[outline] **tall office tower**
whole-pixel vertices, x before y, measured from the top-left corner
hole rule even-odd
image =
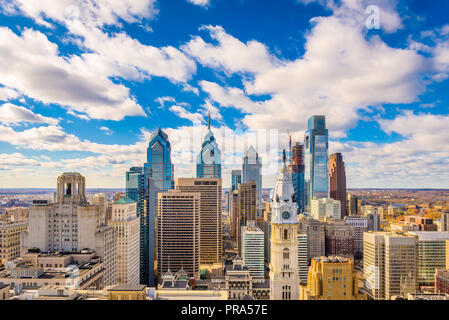
[[[341,219],[326,219],[325,228],[325,250],[326,256],[339,256],[352,259],[354,258],[354,228],[350,225],[346,224],[345,220]]]
[[[257,214],[260,218],[263,215],[262,210],[262,173],[261,175],[262,167],[262,159],[251,145],[245,154],[243,159],[242,170],[242,183],[248,183],[253,180],[256,184],[257,192]]]
[[[175,181],[175,189],[187,192],[195,192],[200,194],[200,264],[210,264],[217,263],[222,261],[222,209],[221,205],[222,199],[222,182],[221,178],[177,178]]]
[[[246,226],[248,221],[256,221],[257,209],[257,187],[255,181],[251,181],[247,183],[243,183],[239,184],[238,192],[239,206],[239,226],[237,231],[238,247],[238,253],[241,254],[241,231],[244,226]]]
[[[177,190],[169,190],[171,191],[158,193],[158,217],[157,221],[158,229],[158,252],[157,259],[158,276],[160,277],[168,271],[176,272],[183,269],[191,275],[199,279],[200,249],[200,209],[201,195],[197,192],[188,192]]]
[[[354,215],[361,215],[361,211],[360,213],[358,209],[359,198],[356,196],[350,193],[348,193],[347,196],[347,215],[353,216]]]
[[[379,214],[375,213],[371,213],[366,216],[368,225],[368,231],[380,231],[380,218]]]
[[[231,202],[230,207],[232,208],[231,215],[231,234],[234,248],[238,248],[239,247],[238,243],[240,226],[240,206],[239,195],[238,190],[234,190],[232,194]]]
[[[127,197],[121,198],[112,204],[112,217],[109,223],[109,225],[113,227],[115,231],[117,242],[117,284],[131,284],[136,285],[140,284],[140,225],[139,218],[137,214],[137,203],[133,200]]]
[[[197,157],[197,178],[221,178],[221,152],[219,148],[216,140],[211,130],[210,125],[210,114],[209,112],[208,131],[203,141],[201,150]]]
[[[336,256],[338,257],[319,257],[313,258],[309,269],[308,276],[307,287],[301,287],[301,300],[355,300],[359,299],[358,294],[358,279],[354,271],[354,265],[353,260]]]
[[[94,195],[92,199],[92,203],[93,205],[97,205],[99,208],[102,219],[104,219],[103,223],[106,223],[106,218],[107,202],[106,195],[103,193],[98,193]]]
[[[366,232],[364,235],[364,244],[363,267],[364,287],[369,296],[374,299],[385,299],[389,300],[393,296],[404,295],[412,293],[418,289],[418,262],[419,258],[418,249],[418,236],[406,235],[398,233],[378,232]]]
[[[174,167],[171,161],[171,145],[166,134],[159,128],[150,138],[149,146],[147,150],[147,162],[143,165],[148,171],[149,176],[154,180],[154,186],[159,192],[163,191],[167,191],[174,188]]]
[[[307,282],[308,268],[308,239],[307,234],[298,233],[297,235],[298,243],[298,267],[299,279],[301,285],[302,283],[304,286]]]
[[[264,212],[264,230],[263,228],[264,234],[264,242],[265,262],[269,264],[271,260],[271,212],[271,208],[269,202],[267,202],[266,205],[267,209]]]
[[[444,211],[446,212],[442,212],[441,219],[441,231],[449,231],[449,211]]]
[[[157,192],[154,185],[154,181],[150,176],[147,168],[139,167],[132,167],[126,174],[126,197],[136,201],[137,208],[137,214],[139,218],[140,230],[140,239],[139,243],[140,247],[140,284],[155,286],[155,265],[154,263],[156,259],[155,254],[156,250],[155,246],[156,242],[155,230],[156,198]]]
[[[308,248],[308,262],[310,262],[312,257],[317,257],[324,256],[325,252],[325,233],[323,224],[318,220],[313,219],[310,216],[300,215],[298,222],[298,227],[299,233],[307,234]]]
[[[270,275],[270,296],[271,300],[299,300],[298,247],[298,242],[297,235],[298,231],[297,208],[297,203],[291,178],[286,166],[286,157],[284,149],[283,156],[283,164],[280,170],[280,174],[274,190],[274,195],[272,201],[271,232],[271,252]]]
[[[0,260],[4,263],[14,260],[20,256],[21,240],[22,234],[28,230],[28,222],[12,222],[8,223],[0,223]]]
[[[354,216],[346,216],[344,219],[346,224],[352,226],[352,227],[354,231],[354,258],[357,259],[361,259],[363,256],[363,234],[368,231],[368,218],[366,217]]]
[[[347,194],[346,189],[346,182],[345,165],[341,153],[334,153],[329,156],[329,197],[336,200],[339,200],[341,204],[341,216],[342,220],[347,214],[346,205]]]
[[[308,128],[305,133],[305,141],[304,145],[305,149],[305,188],[306,192],[305,196],[306,202],[305,207],[307,212],[310,212],[311,200],[315,198],[327,198],[329,194],[328,152],[328,130],[326,129],[325,116],[319,115],[315,115],[308,119]]]
[[[446,269],[446,241],[449,241],[449,232],[427,231],[413,231],[408,234],[415,235],[418,237],[419,266],[419,284],[423,286],[433,286],[435,281],[435,273],[437,269]]]
[[[23,234],[23,253],[32,248],[36,248],[43,252],[78,252],[86,248],[94,250],[104,263],[105,270],[104,275],[105,286],[115,284],[116,278],[116,249],[117,245],[113,228],[105,225],[99,206],[90,204],[86,201],[85,192],[85,179],[80,173],[65,173],[57,178],[57,194],[55,203],[48,203],[48,201],[37,201],[30,207],[29,218],[29,231]]]
[[[231,192],[235,190],[238,190],[238,186],[242,181],[242,171],[240,170],[232,170],[231,177],[232,178],[231,185]]]
[[[341,213],[341,204],[339,200],[335,200],[330,198],[321,198],[319,199],[311,199],[311,205],[310,212],[312,217],[317,220],[324,220],[325,218],[329,218],[340,219]]]
[[[242,250],[242,254],[241,256],[244,262],[245,267],[247,267],[253,279],[253,282],[264,282],[264,235],[263,231],[256,226],[254,221],[249,221],[247,226],[242,227],[242,242],[241,246]]]
[[[298,142],[291,148],[291,162],[289,166],[289,172],[291,175],[294,188],[298,203],[298,214],[304,212],[304,200],[305,202],[304,194],[305,196],[304,187],[304,146]]]

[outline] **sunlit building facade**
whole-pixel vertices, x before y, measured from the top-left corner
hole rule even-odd
[[[305,140],[304,144],[305,154],[305,187],[306,193],[305,197],[306,201],[306,211],[310,210],[311,200],[315,198],[327,198],[329,193],[329,189],[328,156],[328,130],[326,129],[325,116],[321,115],[315,115],[308,119],[308,128],[305,133]]]

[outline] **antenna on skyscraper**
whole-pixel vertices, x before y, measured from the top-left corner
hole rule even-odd
[[[210,131],[210,109],[208,112],[208,128]]]

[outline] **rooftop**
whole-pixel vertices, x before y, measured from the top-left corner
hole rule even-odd
[[[408,233],[415,235],[417,235],[419,240],[421,241],[425,241],[440,240],[440,241],[449,240],[449,232],[431,231],[411,231]]]
[[[114,202],[114,204],[128,204],[135,203],[135,201],[127,197],[123,197],[125,198],[121,198]]]
[[[108,289],[108,291],[141,291],[145,289],[146,287],[145,285],[141,285],[125,284],[120,284]]]

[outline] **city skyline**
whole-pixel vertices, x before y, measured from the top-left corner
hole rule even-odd
[[[166,1],[142,0],[101,10],[78,1],[39,2],[32,6],[23,0],[16,0],[0,6],[0,71],[0,188],[55,188],[54,177],[61,172],[81,172],[91,188],[125,188],[125,173],[133,166],[143,166],[151,135],[160,127],[166,132],[171,143],[175,177],[195,177],[196,157],[200,149],[185,143],[180,137],[198,128],[202,130],[201,140],[207,132],[207,114],[211,113],[211,128],[225,161],[229,155],[222,146],[225,129],[236,139],[248,138],[248,146],[254,143],[251,133],[255,130],[278,130],[277,156],[256,149],[263,161],[262,168],[274,163],[280,165],[279,153],[288,147],[290,131],[293,142],[303,143],[308,118],[313,115],[325,115],[329,138],[329,153],[341,152],[344,157],[348,188],[448,188],[449,143],[448,125],[449,27],[443,13],[447,4],[438,1],[424,6],[417,1],[378,1],[380,29],[366,27],[368,1],[342,1],[338,4],[320,1],[202,1],[198,6],[187,0]],[[231,170],[242,169],[240,162],[222,165],[223,188],[231,187]],[[278,170],[271,170],[269,174],[262,173],[263,188],[274,186]],[[243,154],[236,154],[241,162]]]

